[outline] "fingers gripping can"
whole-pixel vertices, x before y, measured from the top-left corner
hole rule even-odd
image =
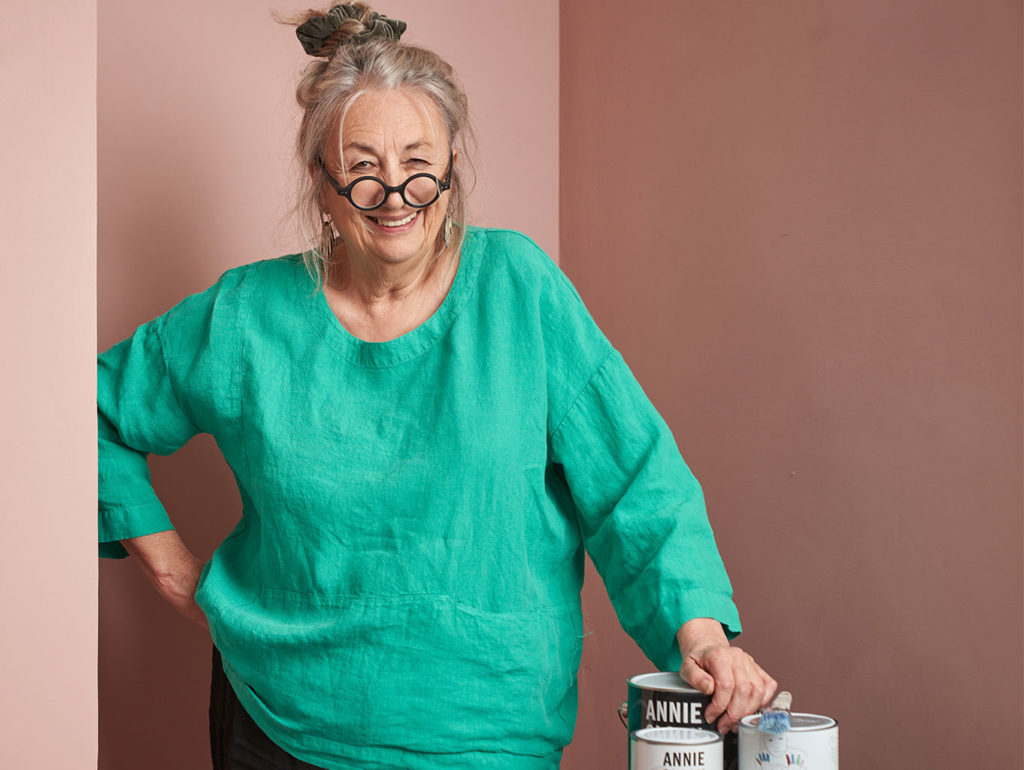
[[[723,737],[716,732],[702,729],[670,727],[666,728],[648,728],[635,731],[630,735],[630,760],[633,770],[670,770],[674,768],[700,768],[704,770],[723,770]]]
[[[777,768],[800,770],[838,770],[838,724],[834,718],[804,713],[792,713],[791,718],[791,727],[789,731],[779,735],[762,732],[758,729],[760,715],[752,715],[741,719],[739,733],[739,770],[773,770]]]
[[[638,730],[654,727],[685,727],[701,729],[710,728],[705,719],[705,712],[712,698],[689,686],[678,673],[665,672],[635,675],[627,681],[627,701],[620,709],[620,717],[631,735]],[[734,732],[724,737],[723,756],[724,770],[737,770],[737,737]],[[631,770],[639,770],[630,759]]]

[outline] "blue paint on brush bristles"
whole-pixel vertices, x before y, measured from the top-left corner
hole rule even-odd
[[[762,714],[758,724],[759,731],[774,734],[781,734],[789,731],[791,726],[790,715],[784,711],[773,711],[769,710]]]
[[[791,727],[790,709],[793,698],[789,692],[782,692],[777,695],[770,706],[763,712],[758,723],[759,731],[772,734],[782,734],[788,732]]]

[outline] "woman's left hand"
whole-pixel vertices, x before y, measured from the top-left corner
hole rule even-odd
[[[685,623],[676,635],[682,657],[681,676],[694,688],[712,697],[711,704],[705,709],[705,718],[710,725],[718,718],[717,730],[722,733],[737,729],[740,718],[767,706],[771,701],[777,688],[777,682],[762,669],[749,654],[737,647],[731,646],[719,622],[709,618],[696,618]]]

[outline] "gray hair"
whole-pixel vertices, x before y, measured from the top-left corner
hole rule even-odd
[[[301,169],[296,208],[300,232],[307,244],[313,244],[302,253],[307,269],[320,286],[329,263],[320,242],[322,224],[324,177],[321,162],[330,136],[356,97],[368,90],[406,90],[428,98],[439,111],[451,147],[461,144],[460,159],[471,168],[470,147],[475,142],[465,93],[452,67],[432,50],[398,41],[394,36],[374,35],[373,30],[380,17],[366,3],[357,2],[348,7],[350,18],[345,18],[314,54],[321,58],[307,66],[297,87],[296,98],[304,112],[297,138],[297,158]],[[467,186],[458,164],[453,167],[446,215],[453,221],[449,244],[445,243],[444,229],[438,234],[432,259],[439,259],[446,251],[450,259],[459,253],[465,233]],[[298,26],[329,12],[309,11],[282,21]]]

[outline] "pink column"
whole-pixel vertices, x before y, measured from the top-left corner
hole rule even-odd
[[[3,403],[3,489],[0,537],[5,552],[0,567],[0,593],[4,609],[0,656],[0,765],[27,770],[92,767],[96,757],[96,595],[95,516],[96,478],[94,334],[96,234],[96,105],[96,7],[93,1],[61,0],[47,5],[44,14],[28,3],[4,8],[0,81],[3,104],[0,191],[0,231],[3,235],[3,263],[0,290],[0,346],[4,353]]]

